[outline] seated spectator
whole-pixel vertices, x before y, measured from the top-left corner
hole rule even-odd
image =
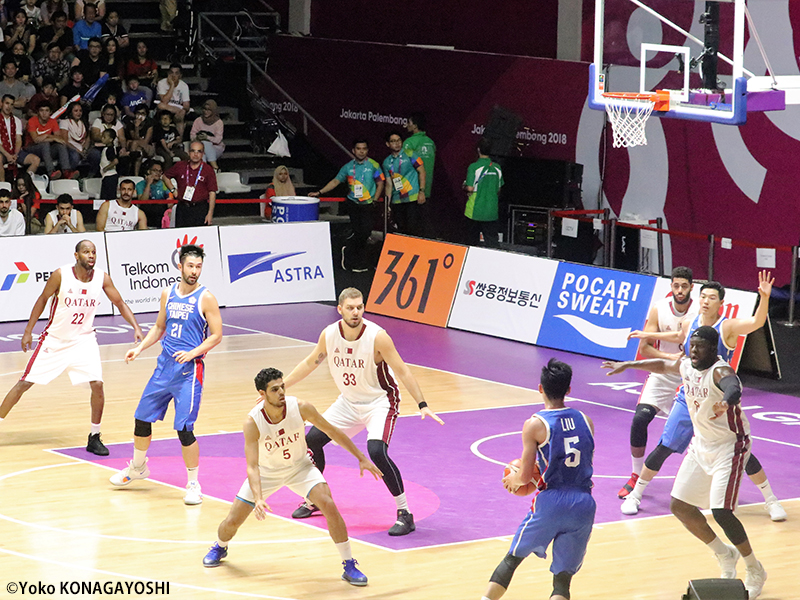
[[[58,44],[62,52],[62,57],[70,63],[73,56],[74,45],[72,29],[67,26],[67,18],[66,11],[60,11],[53,12],[51,24],[39,30],[38,41],[42,52],[46,52],[50,44],[54,43]]]
[[[102,35],[102,27],[97,18],[97,10],[94,4],[87,4],[83,13],[83,19],[79,21],[78,10],[78,6],[76,1],[76,22],[73,27],[74,48],[76,53],[80,51],[88,48],[89,42],[92,38],[100,38]]]
[[[4,41],[6,48],[11,49],[16,41],[22,41],[29,55],[36,49],[36,35],[33,27],[28,24],[27,14],[24,9],[20,9],[15,12],[13,22],[8,25],[5,30]]]
[[[69,169],[73,171],[77,170],[80,163],[88,157],[90,142],[90,137],[83,119],[83,106],[78,102],[72,102],[69,106],[65,114],[66,116],[60,122],[61,133],[63,138],[67,143],[67,147],[70,164]]]
[[[16,76],[18,69],[15,62],[12,60],[2,65],[3,79],[0,83],[0,95],[9,95],[15,98],[13,107],[15,112],[18,116],[22,115],[22,111],[29,100],[35,93],[35,89],[31,92],[30,88]]]
[[[173,196],[167,188],[162,180],[163,170],[161,163],[156,160],[151,160],[145,163],[146,175],[144,180],[136,183],[136,194],[139,200],[172,200]],[[146,212],[149,223],[160,223],[162,215],[167,208],[166,205],[159,205],[145,204],[140,208]]]
[[[32,180],[30,173],[26,171],[22,171],[17,176],[14,182],[11,197],[17,200],[17,208],[23,215],[27,215],[27,208],[29,204],[32,209],[31,232],[36,233],[42,230],[42,225],[39,219],[39,214],[42,196]]]
[[[109,232],[118,231],[147,230],[147,219],[145,213],[132,203],[135,192],[134,182],[129,179],[124,179],[119,186],[119,200],[109,200],[103,203],[98,211],[96,219],[96,230]]]
[[[42,22],[41,9],[36,4],[38,0],[25,0],[22,7],[26,14],[28,23],[35,31],[39,28]]]
[[[0,104],[0,179],[5,181],[6,169],[16,175],[19,163],[26,167],[32,173],[36,171],[40,162],[37,156],[25,152],[22,148],[22,136],[24,131],[21,120],[14,113],[15,98],[5,93]]]
[[[94,174],[100,172],[101,156],[106,145],[101,138],[103,132],[110,129],[115,132],[113,145],[123,165],[120,165],[120,169],[124,174],[128,162],[127,139],[126,139],[123,125],[118,119],[117,109],[112,105],[106,104],[101,111],[101,116],[92,123],[90,131],[90,137],[93,144],[88,156],[90,165],[90,172]],[[113,196],[116,197],[116,191]]]
[[[11,51],[4,54],[2,58],[2,64],[12,61],[18,66],[17,78],[27,84],[32,81],[32,63],[26,52],[25,46],[20,40],[13,44]]]
[[[217,171],[219,171],[218,159],[226,149],[223,140],[224,126],[223,122],[219,116],[217,103],[213,100],[207,100],[203,105],[200,118],[195,119],[190,134],[191,141],[198,141],[202,142],[205,152],[205,160]]]
[[[25,219],[20,211],[11,209],[12,200],[10,191],[4,189],[0,189],[0,237],[19,236],[25,234]]]
[[[44,0],[40,6],[42,23],[46,26],[52,25],[55,15],[60,11],[66,14],[69,10],[66,0]],[[39,41],[41,44],[41,39]]]
[[[102,28],[102,38],[104,42],[110,38],[115,38],[120,49],[124,50],[128,48],[130,43],[129,37],[126,29],[120,22],[119,14],[117,10],[112,9],[106,14]]]
[[[109,37],[105,39],[103,43],[103,55],[106,65],[106,71],[109,75],[108,81],[98,95],[98,99],[102,96],[107,98],[109,94],[113,93],[118,101],[122,96],[122,89],[121,76],[123,72],[124,63],[121,58],[117,39]]]
[[[68,194],[61,194],[57,199],[57,208],[49,212],[45,217],[44,230],[44,234],[54,234],[67,233],[86,232],[85,228],[83,218],[80,212],[74,208],[72,197]]]
[[[43,87],[45,79],[51,79],[54,83],[55,87],[59,89],[65,86],[69,80],[70,66],[68,62],[62,56],[61,46],[54,42],[47,46],[47,54],[35,62],[33,66],[33,76],[37,86],[41,89]]]
[[[159,115],[159,122],[154,129],[153,141],[156,149],[156,153],[164,159],[164,168],[168,169],[173,163],[175,156],[182,160],[189,160],[188,154],[184,151],[183,146],[182,139],[173,121],[172,113],[163,110]]]
[[[117,168],[119,161],[119,157],[118,152],[114,145],[116,141],[116,132],[112,129],[105,129],[101,135],[101,140],[104,146],[102,150],[100,162],[100,173],[102,178],[101,187],[100,198],[106,200],[116,198],[119,179]]]
[[[273,175],[272,182],[267,186],[264,198],[266,199],[264,214],[264,218],[271,219],[272,210],[271,201],[272,197],[296,196],[295,188],[290,178],[289,169],[285,166],[281,165],[275,168]]]
[[[158,66],[156,62],[148,56],[148,47],[144,41],[139,41],[136,46],[136,55],[128,60],[124,74],[128,77],[134,76],[138,77],[140,86],[153,89],[158,76]],[[152,96],[148,101],[152,104]]]
[[[138,106],[144,106],[149,111],[150,104],[152,99],[152,89],[140,87],[137,75],[130,75],[127,81],[127,90],[122,96],[120,104],[124,113],[124,116],[133,117],[135,111]]]
[[[59,90],[61,106],[72,100],[76,97],[80,97],[81,105],[89,110],[89,104],[84,101],[83,97],[90,87],[85,83],[83,74],[79,67],[72,67],[70,70],[70,82]]]
[[[47,104],[51,110],[51,114],[55,113],[62,105],[55,85],[52,79],[45,77],[41,86],[42,91],[33,96],[26,107],[26,111],[28,118],[36,115],[38,108],[41,104]]]
[[[188,85],[182,79],[182,70],[181,65],[176,62],[170,65],[167,77],[159,81],[157,85],[158,103],[158,109],[162,111],[168,111],[173,114],[176,127],[182,139],[185,125],[185,118],[190,108],[190,95]]]
[[[77,67],[83,74],[83,81],[90,87],[99,80],[102,75],[108,72],[108,66],[106,58],[102,53],[102,45],[99,37],[94,37],[89,40],[87,49],[79,51],[72,63],[73,68]]]
[[[143,158],[151,158],[155,152],[155,148],[152,141],[153,137],[153,132],[155,123],[148,115],[148,111],[147,107],[143,105],[138,105],[134,117],[129,117],[125,119],[125,129],[129,152],[134,166],[133,169],[134,176],[139,176],[140,168]]]
[[[84,0],[76,0],[74,6],[75,15],[74,13],[75,22],[79,20],[85,15],[85,7],[91,5],[95,7],[96,11],[96,19],[102,19],[106,13],[105,0],[96,0],[92,3],[85,3]]]
[[[77,178],[78,172],[70,170],[70,161],[66,141],[61,134],[61,130],[56,120],[51,118],[51,112],[49,104],[41,104],[37,110],[37,116],[33,117],[28,121],[27,130],[29,145],[25,148],[29,152],[34,154],[44,161],[47,174],[52,181],[62,178],[62,168],[66,178]],[[54,163],[56,157],[60,163],[57,169]]]

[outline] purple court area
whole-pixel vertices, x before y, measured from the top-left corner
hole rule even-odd
[[[326,477],[354,538],[398,550],[512,535],[529,506],[531,498],[515,498],[504,491],[500,483],[502,467],[492,461],[503,463],[521,455],[521,424],[538,407],[526,406],[447,413],[445,427],[411,416],[400,419],[390,450],[403,474],[418,530],[407,537],[391,538],[385,533],[394,521],[394,503],[382,483],[359,478],[352,456],[338,448],[328,445]],[[644,374],[631,372],[612,378],[606,377],[597,359],[459,331],[436,328],[378,316],[368,316],[389,330],[402,356],[409,363],[533,389],[537,387],[539,367],[553,355],[571,364],[574,370],[572,389],[573,405],[590,415],[596,426],[595,491],[598,524],[668,514],[669,491],[680,461],[677,456],[668,460],[660,476],[649,487],[639,516],[622,517],[616,492],[630,475],[629,426]],[[780,498],[800,498],[800,482],[784,475],[784,465],[800,462],[800,449],[794,433],[800,423],[800,408],[795,397],[746,389],[743,404],[751,424],[754,440],[753,449],[768,473],[774,490]],[[226,335],[268,332],[314,343],[323,327],[338,317],[335,307],[314,304],[222,309]],[[222,499],[232,499],[245,477],[241,434],[201,436],[203,493]],[[186,480],[177,440],[154,442],[150,454],[151,478],[182,487]],[[97,318],[101,344],[129,342],[131,337],[120,317]],[[24,323],[0,324],[0,351],[18,350],[19,342],[10,336],[23,333]],[[110,445],[111,457],[94,461],[115,468],[123,468],[133,452],[130,444]],[[285,489],[267,501],[278,515],[288,516],[299,500]],[[748,481],[743,482],[740,496],[742,504],[763,502],[760,492]],[[665,421],[658,419],[650,426],[649,449],[654,446]],[[83,449],[69,449],[61,453],[87,460],[90,456]],[[304,522],[324,528],[324,519],[316,516]],[[363,433],[354,439],[361,448],[366,446]],[[411,411],[408,399],[400,407]],[[139,317],[145,323],[156,315]],[[491,406],[491,397],[479,403]]]

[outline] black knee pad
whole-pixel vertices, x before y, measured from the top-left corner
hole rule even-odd
[[[630,433],[630,445],[636,448],[647,446],[647,429],[649,425],[656,416],[658,409],[652,405],[642,404],[638,404],[632,421]]]
[[[551,595],[559,595],[563,596],[569,600],[570,598],[570,588],[571,580],[573,575],[565,571],[563,571],[553,576],[553,591]]]
[[[712,509],[712,514],[715,520],[721,527],[732,544],[739,545],[747,540],[747,535],[741,522],[734,514],[732,510],[726,509]]]
[[[755,455],[751,454],[745,467],[745,471],[748,476],[752,476],[761,471],[763,467]]]
[[[137,437],[150,437],[152,433],[152,424],[149,422],[147,422],[136,419],[135,424],[134,435]]]
[[[648,455],[645,461],[645,467],[654,471],[659,471],[668,457],[675,452],[667,447],[660,444]]]
[[[323,449],[324,446],[331,441],[330,437],[316,427],[312,427],[306,435],[306,442],[307,446],[311,452],[314,463],[321,472],[324,471],[325,465],[325,457]]]
[[[506,589],[507,589],[515,571],[523,559],[507,554],[497,567],[490,578],[490,582],[496,583]]]
[[[182,446],[185,447],[191,446],[196,440],[193,431],[190,431],[185,429],[176,432]]]

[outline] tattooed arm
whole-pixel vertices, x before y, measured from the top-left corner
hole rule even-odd
[[[301,381],[317,368],[327,357],[327,351],[325,331],[323,330],[313,351],[291,371],[292,372],[283,379],[285,385],[287,389],[291,386]]]

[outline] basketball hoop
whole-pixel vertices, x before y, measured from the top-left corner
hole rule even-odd
[[[618,92],[603,93],[603,96],[609,100],[606,104],[606,110],[612,126],[614,148],[646,145],[645,125],[653,110],[669,110],[669,92],[659,90],[660,91],[650,93]]]

